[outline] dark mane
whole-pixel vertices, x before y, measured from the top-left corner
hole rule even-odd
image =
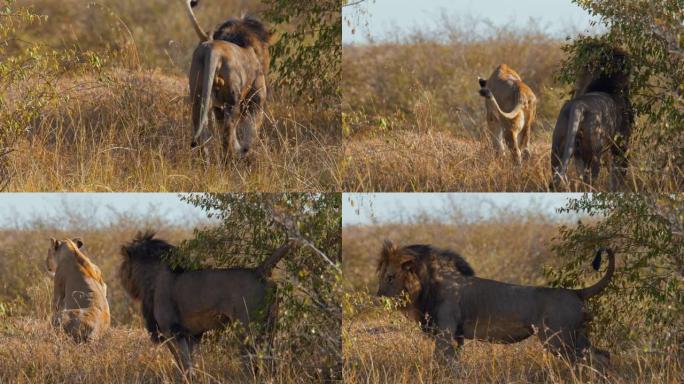
[[[421,259],[425,259],[431,255],[435,255],[439,257],[450,259],[458,271],[465,276],[474,276],[475,274],[474,270],[462,256],[450,250],[437,248],[430,245],[419,244],[415,244],[404,247],[408,250],[418,255]]]
[[[579,95],[591,92],[601,92],[624,97],[629,97],[629,78],[631,71],[631,61],[628,53],[621,48],[601,42],[591,42],[586,45],[585,50],[594,58],[590,64],[588,64],[577,80],[579,83],[584,84]]]
[[[133,260],[138,261],[162,261],[162,256],[175,248],[174,246],[164,240],[155,238],[156,233],[149,230],[147,231],[138,233],[133,240],[122,247],[122,254],[129,257]]]
[[[251,16],[246,16],[240,19],[229,19],[225,21],[216,28],[213,34],[213,39],[227,41],[245,48],[254,46],[259,43],[263,45],[268,45],[271,35],[271,33],[262,22]]]
[[[154,292],[155,280],[160,270],[168,267],[161,258],[176,247],[163,240],[154,238],[155,232],[149,230],[137,234],[132,241],[122,246],[121,250],[122,262],[119,269],[119,278],[124,288],[132,298],[141,302],[141,309],[146,328],[153,342],[157,343],[164,340],[158,329],[158,324],[154,316]],[[182,272],[177,269],[173,272]]]

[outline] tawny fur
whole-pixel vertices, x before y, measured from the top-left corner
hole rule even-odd
[[[529,146],[532,124],[535,120],[537,100],[535,94],[523,81],[518,73],[505,64],[501,64],[494,71],[488,79],[479,78],[480,90],[480,95],[484,97],[488,127],[490,132],[490,138],[497,153],[504,153],[504,139],[516,164],[521,164],[521,156],[526,159],[530,157]]]
[[[53,312],[52,321],[53,326],[60,327],[77,342],[85,342],[101,338],[110,325],[110,316],[109,307],[106,296],[106,286],[100,270],[80,249],[83,244],[80,239],[71,239],[57,240],[52,238],[46,261],[48,272],[54,276],[52,308]]]
[[[257,268],[206,269],[191,271],[173,269],[162,259],[175,247],[163,240],[154,238],[153,232],[139,234],[121,249],[122,261],[119,272],[122,285],[132,298],[141,302],[141,309],[147,330],[154,342],[166,341],[180,368],[187,373],[192,371],[191,355],[194,347],[199,343],[204,332],[223,328],[237,321],[245,331],[251,332],[252,322],[262,325],[264,330],[256,342],[270,341],[277,314],[276,285],[269,277],[273,267],[289,250],[292,244],[288,243],[279,248]],[[243,352],[250,353],[250,346],[244,345]]]
[[[410,300],[403,312],[420,323],[423,330],[436,338],[435,356],[441,359],[445,358],[450,362],[457,359],[457,350],[453,342],[459,347],[463,345],[465,339],[476,339],[500,343],[512,343],[521,341],[536,333],[545,348],[574,362],[589,355],[606,363],[609,353],[591,347],[587,335],[586,326],[591,317],[585,306],[585,300],[599,293],[607,286],[614,271],[614,253],[608,248],[609,264],[605,276],[593,286],[582,289],[570,289],[522,286],[476,277],[473,270],[462,257],[451,251],[438,249],[428,245],[414,245],[401,248],[386,240],[381,253],[378,268],[379,283],[378,292],[380,296],[398,297],[405,293]],[[596,269],[600,264],[602,249],[597,253],[594,263]]]

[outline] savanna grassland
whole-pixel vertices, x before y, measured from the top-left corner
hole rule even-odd
[[[216,131],[210,144],[213,162],[208,166],[201,161],[198,150],[190,147],[192,132],[187,76],[191,55],[198,41],[180,0],[132,1],[20,0],[6,2],[10,13],[1,35],[4,45],[0,57],[11,69],[0,81],[2,111],[0,118],[4,135],[0,147],[3,188],[10,191],[319,191],[338,190],[342,182],[338,162],[341,153],[338,103],[331,101],[312,103],[310,94],[301,94],[284,84],[275,69],[270,72],[266,116],[254,146],[254,156],[248,161],[231,160],[224,166],[215,161],[221,148]],[[201,25],[208,29],[224,20],[247,12],[263,20],[272,5],[259,1],[202,1],[195,11]],[[291,27],[286,23],[275,27],[274,43]],[[295,16],[290,23],[301,22]]]
[[[597,382],[618,383],[678,383],[684,375],[684,365],[676,353],[647,352],[650,334],[634,335],[628,342],[615,331],[638,324],[648,329],[640,319],[613,312],[607,325],[599,330],[592,328],[589,336],[595,346],[609,350],[611,354],[611,364],[603,373],[584,364],[574,369],[566,362],[546,352],[535,336],[516,344],[504,345],[467,340],[461,352],[458,368],[439,365],[432,355],[434,343],[420,329],[418,325],[409,321],[389,303],[372,298],[377,289],[376,265],[383,238],[402,244],[429,243],[458,251],[472,265],[477,275],[509,283],[548,286],[549,280],[545,272],[549,268],[556,268],[565,263],[552,252],[551,246],[558,241],[560,223],[543,216],[500,211],[493,219],[471,222],[458,212],[440,222],[418,215],[395,224],[351,225],[343,227],[343,262],[347,293],[344,298],[343,351],[345,358],[344,375],[347,382],[382,383],[577,383]],[[589,286],[603,275],[590,269],[592,255],[587,254],[582,264],[584,278],[576,287]],[[605,300],[615,300],[615,292],[604,292]]]
[[[174,244],[193,237],[192,227],[178,226],[158,217],[151,211],[145,220],[125,214],[109,222],[94,226],[91,217],[82,213],[54,216],[62,220],[57,230],[52,219],[38,219],[27,225],[13,229],[0,229],[0,354],[0,383],[150,383],[183,382],[171,354],[165,345],[156,345],[151,342],[141,317],[139,303],[132,301],[120,283],[118,273],[121,246],[132,239],[138,231],[148,229],[158,230],[158,236]],[[79,236],[84,242],[83,250],[101,269],[105,280],[112,321],[111,327],[99,340],[85,344],[77,344],[62,332],[51,326],[52,279],[47,274],[45,264],[50,237],[61,238]],[[256,378],[243,364],[238,346],[242,340],[233,333],[213,331],[206,334],[200,347],[193,356],[196,369],[193,382],[204,383],[237,382],[292,383],[321,381],[317,357],[311,358],[317,352],[296,350],[291,344],[293,332],[308,332],[295,325],[276,334],[272,351],[279,357],[268,363],[269,369],[262,369]],[[206,228],[210,223],[199,220],[196,225]],[[275,279],[279,278],[280,272],[276,270]],[[83,225],[90,220],[91,225]]]
[[[570,95],[570,87],[557,79],[558,70],[567,56],[562,47],[567,41],[546,31],[534,22],[514,26],[494,27],[479,19],[466,17],[454,20],[444,16],[422,30],[416,27],[408,32],[397,30],[392,38],[369,43],[344,45],[342,62],[343,115],[345,191],[527,191],[536,192],[547,191],[551,175],[550,157],[552,132],[560,109]],[[488,139],[484,100],[479,94],[478,76],[488,78],[495,68],[504,62],[519,73],[538,98],[537,119],[533,125],[530,147],[532,157],[520,167],[513,164],[509,151],[498,157]],[[678,190],[675,180],[683,174],[677,166],[658,169],[649,165],[656,146],[644,144],[640,132],[634,132],[630,154],[631,163],[626,184],[629,190]],[[578,180],[573,181],[573,189],[588,191],[609,189],[608,169],[604,167],[594,186],[584,185]],[[571,164],[568,175],[575,180],[575,170]],[[637,122],[647,128],[644,118]],[[575,36],[577,32],[568,32],[568,36]]]

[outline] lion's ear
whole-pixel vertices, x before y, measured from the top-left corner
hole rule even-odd
[[[381,251],[380,258],[377,265],[377,271],[381,270],[382,266],[389,262],[389,259],[393,256],[396,249],[394,245],[390,240],[386,239],[383,244],[383,247]]]
[[[83,246],[84,243],[83,242],[80,238],[73,238],[72,241],[76,244],[79,249]]]
[[[415,255],[409,254],[403,254],[400,261],[401,266],[402,270],[407,271],[413,271],[415,266],[415,262],[416,260]]]
[[[391,240],[387,239],[385,239],[383,244],[382,255],[382,259],[386,260],[390,258],[394,255],[396,251],[396,247],[392,242]]]
[[[59,247],[59,241],[52,237],[50,237],[51,244],[51,248],[55,250]]]

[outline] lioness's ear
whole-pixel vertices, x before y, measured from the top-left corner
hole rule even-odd
[[[57,249],[59,245],[59,241],[52,237],[50,237],[51,244],[51,248],[55,250]]]
[[[82,247],[84,243],[83,242],[80,238],[72,238],[72,241],[76,244],[79,249]]]

